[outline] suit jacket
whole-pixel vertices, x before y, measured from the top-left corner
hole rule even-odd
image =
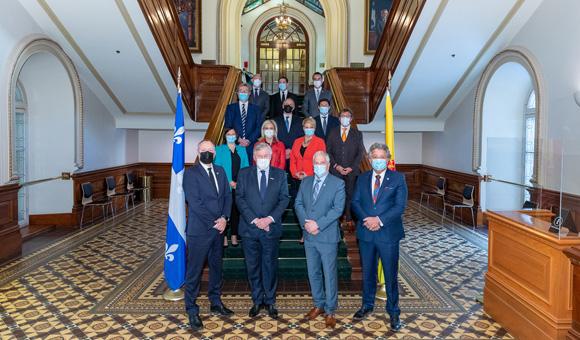
[[[239,101],[228,105],[226,109],[224,127],[225,129],[234,128],[240,137],[244,137],[249,140],[251,144],[255,143],[258,139],[260,135],[261,125],[263,121],[259,106],[249,103],[247,106],[246,131],[246,136],[243,135],[241,115]],[[252,153],[248,151],[249,154]]]
[[[263,234],[267,238],[273,239],[282,237],[282,216],[289,203],[288,186],[285,171],[274,167],[269,167],[269,176],[265,198],[263,201],[259,192],[259,187],[256,167],[252,166],[239,171],[235,201],[241,216],[239,223],[239,235],[243,237],[260,238]],[[258,228],[256,225],[251,223],[255,218],[261,218],[270,216],[275,220],[270,225],[270,230],[267,232]]]
[[[327,123],[326,132],[323,130],[322,125],[322,118],[320,115],[315,117],[316,125],[315,135],[327,141],[327,138],[330,132],[331,131],[339,127],[340,127],[340,122],[338,118],[331,115],[328,115],[327,119]]]
[[[220,233],[212,227],[215,225],[214,221],[222,216],[229,218],[232,204],[232,195],[229,186],[229,182],[222,167],[214,164],[212,167],[220,192],[216,192],[215,185],[212,183],[208,174],[204,167],[199,163],[186,169],[184,173],[183,182],[183,187],[186,201],[188,204],[188,212],[186,233],[190,236],[210,236],[214,233]]]
[[[365,151],[362,133],[357,129],[351,126],[350,130],[347,136],[346,142],[343,142],[341,136],[342,132],[341,125],[339,127],[329,132],[326,140],[327,146],[327,152],[330,158],[331,173],[338,176],[340,175],[334,167],[337,165],[344,167],[352,167],[354,176],[360,174],[360,164]]]
[[[313,176],[313,158],[314,154],[318,151],[326,151],[326,146],[324,140],[315,136],[313,136],[311,141],[305,151],[304,156],[301,155],[300,150],[305,137],[300,137],[295,141],[291,151],[290,158],[290,174],[295,178],[299,178],[295,175],[301,171],[305,172],[307,176]]]
[[[314,117],[318,116],[320,114],[318,108],[318,103],[315,92],[314,88],[310,88],[306,93],[304,97],[303,108],[303,113],[305,117],[311,116]],[[318,100],[325,98],[329,100],[333,107],[333,102],[332,95],[331,91],[322,88]]]
[[[262,120],[265,120],[268,115],[270,111],[270,96],[267,91],[264,90],[260,88],[259,92],[259,96],[255,97],[255,88],[252,88],[252,91],[249,100],[249,102],[260,107],[262,115]]]
[[[223,167],[225,171],[228,181],[232,181],[232,154],[226,143],[216,147],[216,152],[214,164]],[[246,148],[240,145],[236,145],[236,151],[240,158],[240,169],[244,168],[249,166],[248,156],[247,155]]]
[[[270,96],[270,118],[274,118],[278,116],[283,114],[283,106],[282,108],[283,101],[282,103],[280,92],[278,92],[271,95]],[[286,99],[290,98],[293,99],[297,108],[298,102],[297,104],[298,97],[294,94],[289,91],[288,90]],[[295,110],[295,114],[296,112],[298,110]]]
[[[295,114],[292,115],[290,127],[290,131],[286,130],[286,125],[283,114],[282,114],[275,117],[274,120],[276,122],[278,130],[277,134],[277,138],[284,143],[286,149],[291,149],[293,145],[295,140],[305,135],[302,126],[302,119]]]
[[[344,210],[345,202],[345,186],[344,181],[330,174],[328,174],[321,186],[316,201],[313,198],[315,176],[310,176],[303,179],[298,193],[295,200],[295,211],[302,229],[304,229],[306,219],[316,221],[320,232],[316,236],[306,232],[302,233],[306,242],[336,243],[340,241],[339,219]]]
[[[405,236],[403,227],[402,216],[405,210],[408,192],[404,175],[396,171],[386,170],[385,176],[381,185],[376,203],[373,203],[372,197],[371,186],[373,171],[372,170],[362,174],[358,177],[354,194],[352,200],[351,207],[358,220],[357,222],[356,233],[358,239],[368,242],[376,241],[390,243],[399,241]],[[363,224],[363,220],[367,217],[374,217],[378,216],[383,225],[378,231],[369,231]]]

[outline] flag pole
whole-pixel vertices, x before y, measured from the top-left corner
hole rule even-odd
[[[173,290],[168,287],[164,291],[163,295],[163,299],[167,301],[179,301],[184,299],[184,291],[180,288]],[[178,67],[177,82],[177,87],[178,95],[180,96],[182,92],[181,91],[181,84],[180,86],[181,78],[181,69],[182,68]]]

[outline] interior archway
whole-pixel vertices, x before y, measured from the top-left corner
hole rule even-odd
[[[320,2],[326,14],[326,49],[325,68],[339,67],[347,65],[347,53],[348,6],[346,0],[321,0]],[[219,49],[218,54],[220,63],[229,65],[240,66],[241,62],[241,17],[246,0],[221,0],[218,8],[219,16]]]

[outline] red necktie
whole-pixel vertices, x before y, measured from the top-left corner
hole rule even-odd
[[[378,195],[380,187],[380,175],[376,175],[376,178],[373,189],[373,203],[377,203],[376,202]]]

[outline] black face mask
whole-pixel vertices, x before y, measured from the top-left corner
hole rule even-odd
[[[214,154],[208,151],[207,151],[199,153],[201,154],[199,158],[202,163],[206,164],[210,164],[212,163],[214,158]]]
[[[292,112],[294,108],[293,107],[289,105],[286,105],[283,107],[284,111],[284,112],[288,113],[292,113]]]

